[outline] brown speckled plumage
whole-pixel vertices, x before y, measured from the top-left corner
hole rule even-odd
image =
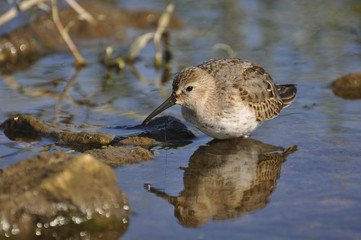
[[[198,65],[198,67],[206,71],[221,82],[227,82],[231,79],[233,79],[233,87],[239,89],[241,100],[247,102],[250,108],[251,108],[255,111],[257,119],[261,121],[267,120],[276,117],[280,112],[283,107],[288,106],[284,102],[279,92],[282,91],[284,97],[287,102],[292,102],[296,95],[296,88],[292,85],[286,85],[290,87],[282,87],[284,85],[276,86],[270,76],[262,67],[257,64],[251,63],[247,61],[239,59],[222,59],[211,60]],[[289,94],[290,91],[294,94]]]
[[[182,105],[182,114],[186,120],[210,136],[217,138],[232,138],[247,135],[257,127],[260,122],[276,117],[284,107],[288,106],[296,97],[296,86],[291,84],[285,85],[276,85],[270,76],[260,65],[236,58],[224,58],[206,61],[195,67],[189,67],[184,69],[177,74],[173,82],[173,92],[170,98],[157,109],[143,122],[144,124],[157,114],[176,103]]]

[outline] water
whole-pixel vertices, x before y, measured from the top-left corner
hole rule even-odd
[[[269,72],[276,83],[295,83],[298,87],[298,94],[294,103],[282,111],[280,117],[266,122],[253,133],[251,137],[266,144],[285,147],[298,144],[298,151],[289,155],[283,164],[276,187],[263,208],[240,214],[225,220],[219,220],[211,214],[212,208],[208,209],[209,217],[197,227],[184,227],[174,214],[175,206],[143,188],[144,183],[148,183],[170,195],[178,197],[185,188],[183,167],[187,167],[193,154],[212,139],[193,129],[197,136],[191,144],[174,149],[154,148],[154,160],[136,165],[127,165],[114,169],[119,185],[127,194],[134,213],[131,217],[129,227],[122,239],[241,239],[361,239],[361,220],[360,133],[361,107],[360,100],[348,101],[334,96],[328,85],[335,79],[348,73],[361,71],[361,4],[358,0],[338,1],[223,1],[175,1],[175,14],[184,20],[184,29],[171,32],[171,49],[174,57],[170,63],[171,77],[184,66],[196,65],[207,59],[228,55],[225,51],[211,49],[215,43],[225,43],[232,47],[238,57],[247,59],[260,64]],[[23,88],[47,90],[54,94],[61,94],[76,71],[71,64],[73,60],[69,53],[60,53],[43,58],[28,69],[15,73],[0,80],[0,122],[17,113],[25,113],[40,117],[44,120],[76,124],[84,123],[114,134],[127,134],[131,133],[104,127],[137,124],[165,99],[162,93],[170,93],[171,79],[159,88],[158,81],[163,72],[153,69],[154,46],[147,46],[141,53],[141,60],[134,65],[146,81],[139,81],[128,66],[120,73],[108,71],[97,63],[98,41],[89,41],[83,54],[94,63],[80,71],[65,100],[59,103],[54,97],[31,96],[11,87],[11,81],[18,83]],[[1,167],[6,167],[24,158],[44,151],[67,150],[46,139],[32,143],[10,141],[0,132]],[[145,1],[117,1],[117,5],[134,9],[149,8],[163,11],[168,1],[149,0]],[[125,52],[133,38],[145,31],[129,29],[124,33],[129,35],[126,41],[118,45],[120,52]],[[179,107],[173,107],[165,112],[182,120]],[[48,84],[50,80],[59,79],[56,85]],[[200,184],[198,188],[210,186]],[[226,159],[228,153],[223,149]]]

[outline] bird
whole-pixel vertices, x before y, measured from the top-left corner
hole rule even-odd
[[[195,67],[186,67],[176,74],[172,84],[172,94],[142,122],[143,127],[154,117],[165,110],[177,104],[181,105],[181,111],[185,120],[207,135],[216,139],[229,139],[241,137],[248,137],[250,133],[256,129],[264,121],[274,118],[279,115],[280,111],[291,104],[296,97],[297,89],[296,84],[275,84],[270,76],[259,64],[237,58],[220,58],[206,61]]]

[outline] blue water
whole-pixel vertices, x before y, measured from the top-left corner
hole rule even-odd
[[[179,196],[184,189],[184,170],[195,151],[213,140],[189,126],[197,136],[191,144],[173,149],[158,147],[154,149],[154,160],[138,164],[127,165],[114,169],[119,185],[127,194],[134,213],[131,217],[128,229],[122,239],[328,239],[361,239],[361,175],[361,147],[361,100],[350,101],[334,96],[328,85],[335,79],[348,73],[361,71],[361,2],[356,0],[340,1],[191,1],[179,1],[175,2],[175,14],[184,21],[184,29],[170,33],[173,58],[169,65],[172,76],[183,67],[198,64],[211,58],[227,56],[225,51],[211,49],[215,43],[225,43],[232,47],[237,56],[261,64],[270,74],[276,83],[297,83],[298,93],[296,100],[275,119],[266,122],[253,133],[251,138],[275,146],[287,147],[298,144],[298,150],[287,157],[287,161],[283,163],[277,184],[263,208],[243,213],[220,221],[212,211],[216,206],[209,205],[201,224],[192,228],[183,226],[174,213],[174,205],[144,189],[144,183],[148,183],[172,196]],[[80,71],[65,100],[56,107],[57,100],[53,97],[32,96],[15,89],[9,82],[9,77],[20,86],[34,90],[44,89],[55,94],[61,94],[67,83],[75,73],[72,56],[67,53],[51,55],[38,61],[28,69],[3,77],[0,83],[0,122],[17,113],[27,113],[50,121],[83,124],[117,135],[130,133],[108,127],[137,124],[165,99],[162,93],[170,93],[171,78],[159,88],[158,81],[164,70],[156,71],[153,66],[154,47],[150,45],[141,52],[141,59],[134,65],[146,81],[138,80],[128,65],[122,72],[110,71],[97,63],[98,41],[94,40],[82,50],[86,58],[95,63]],[[67,150],[46,139],[30,143],[10,141],[1,131],[0,136],[0,166],[4,167],[43,151]],[[144,1],[116,1],[116,5],[133,9],[149,8],[161,11],[166,7],[167,1],[148,0]],[[128,29],[129,38],[116,46],[125,53],[135,36],[147,31]],[[173,107],[164,113],[182,119],[179,107]],[[197,190],[208,189],[213,182],[199,183]],[[57,85],[46,84],[52,79],[60,79]],[[227,159],[227,149],[220,149]],[[231,159],[227,162],[237,165],[237,161]],[[87,100],[80,105],[79,100]],[[200,210],[207,208],[198,205]],[[199,202],[205,200],[199,197]]]

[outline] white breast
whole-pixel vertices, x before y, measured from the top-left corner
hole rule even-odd
[[[220,116],[216,116],[213,114],[201,114],[205,116],[198,116],[195,112],[188,109],[189,108],[182,107],[182,114],[186,121],[190,123],[196,127],[201,131],[206,134],[214,138],[219,139],[227,139],[239,137],[248,135],[259,126],[261,122],[257,120],[255,114],[250,109],[243,105],[238,105],[229,112],[225,112]]]

